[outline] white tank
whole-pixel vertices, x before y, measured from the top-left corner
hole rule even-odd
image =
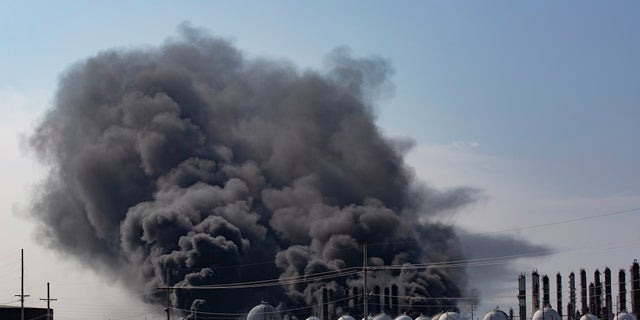
[[[629,313],[626,311],[620,311],[614,318],[614,320],[637,320],[637,319],[634,314]]]
[[[535,312],[532,318],[532,320],[561,320],[561,318],[559,314],[553,309],[549,307],[545,307],[542,309],[540,309]]]
[[[247,315],[246,320],[282,320],[279,313],[273,306],[269,305],[266,301],[262,301],[260,304],[252,308]]]
[[[459,313],[455,312],[445,312],[439,316],[438,320],[465,320]]]
[[[374,317],[373,320],[393,320],[390,316],[383,312]]]
[[[510,320],[508,315],[504,312],[503,311],[496,308],[486,313],[483,319],[484,320]]]

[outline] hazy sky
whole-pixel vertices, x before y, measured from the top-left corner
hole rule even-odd
[[[590,274],[597,268],[627,268],[638,255],[640,210],[536,228],[527,227],[640,208],[640,12],[640,1],[593,2],[433,1],[255,1],[215,2],[211,1],[97,2],[58,1],[54,2],[2,1],[0,7],[0,148],[3,156],[0,174],[0,304],[14,304],[19,290],[19,249],[25,248],[27,305],[44,306],[47,280],[52,283],[57,319],[143,319],[158,311],[137,303],[135,296],[75,265],[71,258],[58,256],[37,243],[30,220],[23,218],[33,188],[45,171],[19,142],[51,105],[59,74],[74,63],[105,49],[153,46],[176,34],[176,26],[185,21],[231,41],[246,54],[290,61],[303,70],[322,68],[325,55],[338,46],[348,45],[355,56],[377,55],[390,60],[395,71],[392,90],[385,92],[375,105],[379,125],[387,135],[413,138],[417,144],[406,156],[421,181],[442,188],[465,185],[483,189],[484,199],[449,219],[473,233],[510,231],[503,233],[556,249],[556,254],[543,258],[517,261],[523,273],[536,268],[543,274],[568,273],[584,267]],[[495,280],[498,284],[513,278],[512,287],[501,287],[475,279],[483,294],[481,313],[496,305],[516,308],[516,273]],[[500,257],[499,247],[490,254]]]

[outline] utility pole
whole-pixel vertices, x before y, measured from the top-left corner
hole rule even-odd
[[[52,318],[50,305],[50,301],[57,301],[57,299],[53,298],[55,299],[50,298],[50,284],[51,283],[47,282],[47,297],[46,299],[40,298],[40,300],[45,301],[47,301],[47,315],[46,319],[49,320],[53,319]]]
[[[20,295],[16,295],[14,296],[20,297],[21,305],[21,320],[24,320],[24,298],[30,296],[24,294],[24,249],[21,249],[21,293]]]
[[[364,314],[363,318],[364,320],[368,320],[368,299],[369,295],[367,289],[367,244],[368,243],[364,242],[363,249],[363,264],[364,282],[363,295],[364,295],[363,299],[364,307]]]

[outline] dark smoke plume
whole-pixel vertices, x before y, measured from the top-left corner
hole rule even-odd
[[[412,174],[392,140],[382,136],[375,124],[371,104],[380,88],[388,88],[391,66],[381,58],[356,59],[344,47],[330,54],[327,71],[300,71],[288,63],[248,58],[226,41],[183,25],[178,38],[170,39],[156,49],[109,50],[77,63],[61,76],[54,105],[29,139],[32,147],[51,169],[31,212],[41,222],[39,230],[47,244],[106,274],[117,275],[131,288],[147,287],[146,301],[162,304],[164,294],[158,287],[220,284],[289,277],[362,266],[362,242],[370,243],[369,262],[372,266],[401,265],[464,259],[453,227],[429,222],[429,217],[452,211],[475,200],[476,190],[464,188],[443,191],[415,187]],[[237,290],[173,290],[172,305],[185,310],[209,310],[215,312],[245,312],[263,298],[289,308],[318,305],[324,288],[335,301],[346,301],[355,288],[362,288],[361,274],[307,283]],[[398,285],[405,311],[433,313],[465,293],[464,269],[407,268],[389,271],[379,270],[371,273],[371,288]]]

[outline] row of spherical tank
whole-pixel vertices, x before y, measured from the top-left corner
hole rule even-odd
[[[431,317],[426,316],[422,315],[414,319],[409,316],[405,314],[399,315],[395,319],[383,312],[374,316],[373,315],[369,315],[366,320],[465,320],[459,313],[455,312],[447,312],[441,313]],[[349,315],[344,315],[340,317],[339,316],[338,320],[357,320]],[[320,318],[313,316],[306,318],[306,320],[321,320]],[[499,319],[502,320],[509,320],[507,319]],[[364,318],[361,320],[365,320]]]
[[[422,315],[414,319],[405,314],[398,316],[394,319],[389,315],[384,312],[374,316],[370,314],[366,320],[467,320],[456,312],[444,312],[430,317]],[[282,320],[280,314],[275,308],[263,300],[260,304],[251,309],[247,316],[246,320]],[[502,311],[496,309],[489,312],[482,320],[510,320],[506,314]],[[357,320],[349,315],[343,315],[337,319],[340,320]],[[321,320],[319,317],[311,316],[305,320]],[[631,320],[629,319],[618,319],[621,320]]]
[[[550,307],[546,307],[536,311],[533,316],[531,320],[562,320],[562,317],[558,313],[558,312]],[[615,316],[613,320],[637,320],[634,315],[625,311],[621,311]],[[596,316],[592,314],[588,313],[581,316],[579,320],[601,320]],[[490,320],[485,316],[484,320]]]
[[[464,318],[460,316],[457,312],[447,312],[441,313],[431,317],[426,316],[422,315],[414,319],[407,315],[403,314],[398,316],[394,319],[390,316],[383,312],[375,316],[369,316],[367,320],[464,320]],[[348,315],[344,315],[341,317],[337,320],[355,320],[354,318]]]
[[[383,312],[375,316],[369,315],[366,320],[467,320],[457,312],[444,312],[430,317],[422,315],[414,319],[405,314],[398,316],[394,319],[390,316]],[[282,320],[279,313],[274,307],[263,301],[262,303],[251,309],[247,316],[246,320]],[[550,307],[546,307],[536,311],[530,320],[562,320],[561,316],[555,310]],[[511,320],[509,316],[500,309],[496,308],[486,313],[482,320]],[[637,320],[634,315],[623,310],[617,314],[613,320]],[[599,320],[595,315],[589,314],[585,314],[578,320]],[[349,315],[343,315],[337,320],[357,320]],[[315,316],[310,316],[305,320],[322,320]]]

